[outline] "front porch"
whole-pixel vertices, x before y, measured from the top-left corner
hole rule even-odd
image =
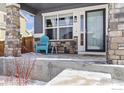
[[[39,38],[40,40],[42,34],[46,34],[49,38],[50,39],[49,42],[52,43],[61,43],[55,45],[58,46],[58,52],[64,53],[62,52],[75,53],[82,54],[85,52],[93,52],[91,53],[97,52],[101,52],[105,53],[107,50],[106,46],[107,46],[106,42],[107,38],[106,39],[108,24],[107,25],[108,20],[108,16],[106,11],[108,11],[108,4],[86,4],[88,3],[82,4],[75,4],[68,3],[70,4],[39,4],[39,6],[36,5],[38,4],[20,4],[22,10],[25,10],[34,14],[35,14],[34,27],[34,35],[35,42],[39,41]],[[60,48],[60,45],[61,46],[63,47]],[[64,51],[64,49],[66,50],[68,51]],[[35,10],[37,11],[32,11]],[[93,15],[96,14],[98,15]]]
[[[105,10],[107,11],[108,4],[86,4],[88,3],[82,4],[70,4],[72,3],[66,4],[43,4],[41,3],[37,8],[37,4],[22,4],[24,3],[18,5],[20,5],[16,11],[14,11],[15,13],[20,10],[22,11],[23,10],[27,11],[33,15],[34,19],[34,31],[32,34],[33,38],[28,37],[24,39],[22,38],[20,34],[18,36],[12,36],[14,37],[18,37],[19,42],[15,42],[19,44],[17,44],[8,43],[11,39],[7,39],[4,41],[8,41],[3,45],[4,44],[0,44],[0,48],[1,46],[2,48],[0,51],[0,55],[4,55],[10,53],[5,47],[6,46],[7,48],[7,44],[9,44],[8,48],[9,46],[10,48],[11,54],[15,55],[19,53],[23,53],[32,52],[35,50],[34,47],[35,43],[37,43],[41,37],[42,34],[46,34],[49,38],[49,44],[50,46],[49,53],[51,53],[51,43],[56,43],[55,46],[57,46],[58,50],[57,52],[61,54],[61,53],[76,54],[74,53],[81,54],[95,54],[95,52],[99,54],[100,55],[104,53],[105,54],[107,50],[106,47],[107,46],[106,41],[106,32],[107,24],[102,25],[103,22],[104,24],[105,19],[103,18],[108,16],[107,15],[106,13],[104,16],[104,12]],[[105,28],[103,29],[99,28],[99,31],[98,30],[98,29],[93,29],[97,27],[95,27],[85,26],[89,24],[92,25],[94,24],[94,18],[93,20],[92,17],[96,18],[95,19],[99,19],[97,23],[101,25],[100,27]],[[16,45],[17,45],[19,46],[18,53],[14,47],[16,47]],[[99,18],[96,14],[94,17],[93,15],[94,13],[98,13],[101,17]],[[19,25],[19,21],[18,19],[17,26],[17,30],[19,30],[20,29],[18,25]],[[7,28],[8,33],[11,33],[10,28]],[[91,32],[90,30],[86,31],[86,30],[90,28],[92,28]],[[15,31],[14,30],[15,34],[13,35],[16,35],[17,32]],[[9,16],[13,16],[14,18],[14,15],[6,15]],[[89,16],[91,13],[91,18],[87,16]],[[93,12],[90,10],[96,10]],[[9,10],[7,14],[11,14],[9,12]],[[16,22],[16,20],[13,20],[13,22]],[[13,48],[13,54],[12,51],[12,46]],[[99,22],[99,20],[104,20]],[[6,37],[10,38],[8,35]],[[106,22],[107,22],[107,18],[106,17]],[[54,6],[56,6],[56,10],[55,8]],[[6,27],[10,27],[12,26],[8,26]],[[18,15],[15,16],[18,17]],[[84,21],[88,20],[87,21],[87,22]],[[106,27],[103,26],[106,25]],[[101,32],[100,33],[96,33],[99,32]],[[3,51],[3,50],[7,50],[5,51]],[[100,8],[100,12],[99,10]]]

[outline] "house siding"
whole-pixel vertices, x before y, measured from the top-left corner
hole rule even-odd
[[[35,14],[34,23],[34,32],[35,34],[40,33],[44,32],[43,31],[43,18],[39,12],[36,16]]]

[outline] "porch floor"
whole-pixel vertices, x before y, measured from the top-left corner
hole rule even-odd
[[[44,60],[57,60],[58,62],[63,60],[64,61],[79,62],[91,63],[106,64],[106,56],[102,55],[86,55],[72,54],[49,54],[47,55],[39,53],[35,53],[31,52],[32,53],[28,53],[22,54],[23,57],[27,57],[32,58],[30,57]]]

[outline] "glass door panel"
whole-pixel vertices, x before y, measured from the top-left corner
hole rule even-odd
[[[104,15],[105,11],[106,10],[96,10],[94,11],[87,11],[86,14],[86,50],[89,51],[104,51],[105,49],[105,44],[104,46],[105,42],[104,42],[105,40],[105,34],[104,36],[105,32],[105,13]]]

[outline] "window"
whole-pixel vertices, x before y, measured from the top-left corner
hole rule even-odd
[[[20,11],[21,18],[22,20],[20,20],[20,24],[22,27],[19,28],[24,28],[24,29],[21,29],[21,32],[23,36],[25,33],[24,32],[26,31],[27,32],[30,33],[32,35],[34,34],[34,17],[36,16],[31,13],[27,11],[23,10]],[[25,21],[24,20],[25,20]],[[25,28],[24,27],[25,27]]]
[[[45,17],[45,31],[46,35],[50,38],[48,39],[57,39],[57,16],[49,16]]]
[[[81,46],[84,45],[84,32],[83,34],[84,28],[84,15],[81,15],[80,18],[80,32],[81,30],[80,39],[80,44]]]
[[[72,39],[72,27],[66,27],[64,28],[60,28],[59,31],[59,39]]]
[[[80,45],[84,45],[84,34],[83,33],[79,34],[81,35],[80,38]]]
[[[73,18],[72,14],[68,14],[66,15],[59,15],[59,39],[72,39],[73,29]]]
[[[44,26],[49,27],[56,27],[57,25],[57,17],[56,16],[52,16],[50,17],[46,17],[46,25]]]
[[[49,16],[45,17],[45,32],[47,36],[51,39],[72,39],[73,35],[73,18],[72,14],[67,14],[63,15],[60,15],[56,16],[58,15],[53,16]]]
[[[71,15],[59,15],[59,26],[67,26],[71,25],[72,27],[73,23],[73,16]]]
[[[80,17],[80,31],[83,32],[84,28],[84,16],[82,14]]]

